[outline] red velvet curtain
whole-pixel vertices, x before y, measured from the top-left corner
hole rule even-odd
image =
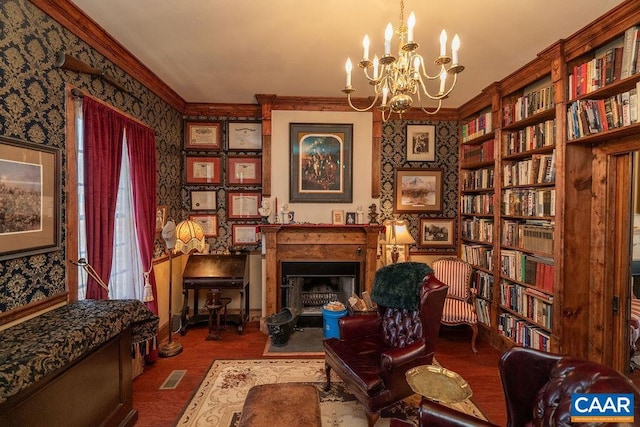
[[[136,227],[143,271],[150,271],[149,280],[152,289],[154,300],[146,303],[148,308],[154,313],[158,314],[157,301],[157,292],[154,273],[152,267],[152,262],[155,239],[156,186],[156,155],[154,130],[133,121],[129,120],[126,125],[127,146],[131,167],[131,171]]]
[[[104,282],[108,283],[112,266],[115,214],[118,190],[118,181],[120,174],[124,129],[126,121],[125,117],[104,105],[88,97],[83,98],[84,147],[84,187],[87,246],[87,260]],[[90,276],[87,283],[86,299],[108,299],[108,293]]]

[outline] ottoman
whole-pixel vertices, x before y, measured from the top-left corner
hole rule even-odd
[[[242,411],[239,427],[262,427],[285,426],[310,427],[321,427],[321,420],[318,393],[314,386],[300,383],[279,383],[273,384],[256,385],[249,390]]]

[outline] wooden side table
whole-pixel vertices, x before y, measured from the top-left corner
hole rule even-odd
[[[208,309],[209,315],[208,323],[209,331],[208,335],[206,338],[207,341],[214,340],[221,340],[220,331],[222,329],[226,329],[227,311],[227,307],[232,299],[227,297],[221,297],[219,292],[207,292],[207,299],[204,306]],[[224,325],[221,327],[221,314],[224,319]],[[215,317],[215,335],[213,325]]]

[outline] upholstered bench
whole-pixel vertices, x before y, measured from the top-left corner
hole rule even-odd
[[[318,391],[313,385],[298,383],[279,383],[273,384],[256,385],[249,390],[242,411],[239,427],[261,427],[284,426],[311,427],[321,427],[321,421]]]

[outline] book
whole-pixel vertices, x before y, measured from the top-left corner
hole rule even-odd
[[[636,41],[638,30],[638,26],[634,26],[626,30],[624,34],[624,40],[622,56],[621,72],[620,76],[622,80],[631,76],[633,64],[635,63],[635,55]]]

